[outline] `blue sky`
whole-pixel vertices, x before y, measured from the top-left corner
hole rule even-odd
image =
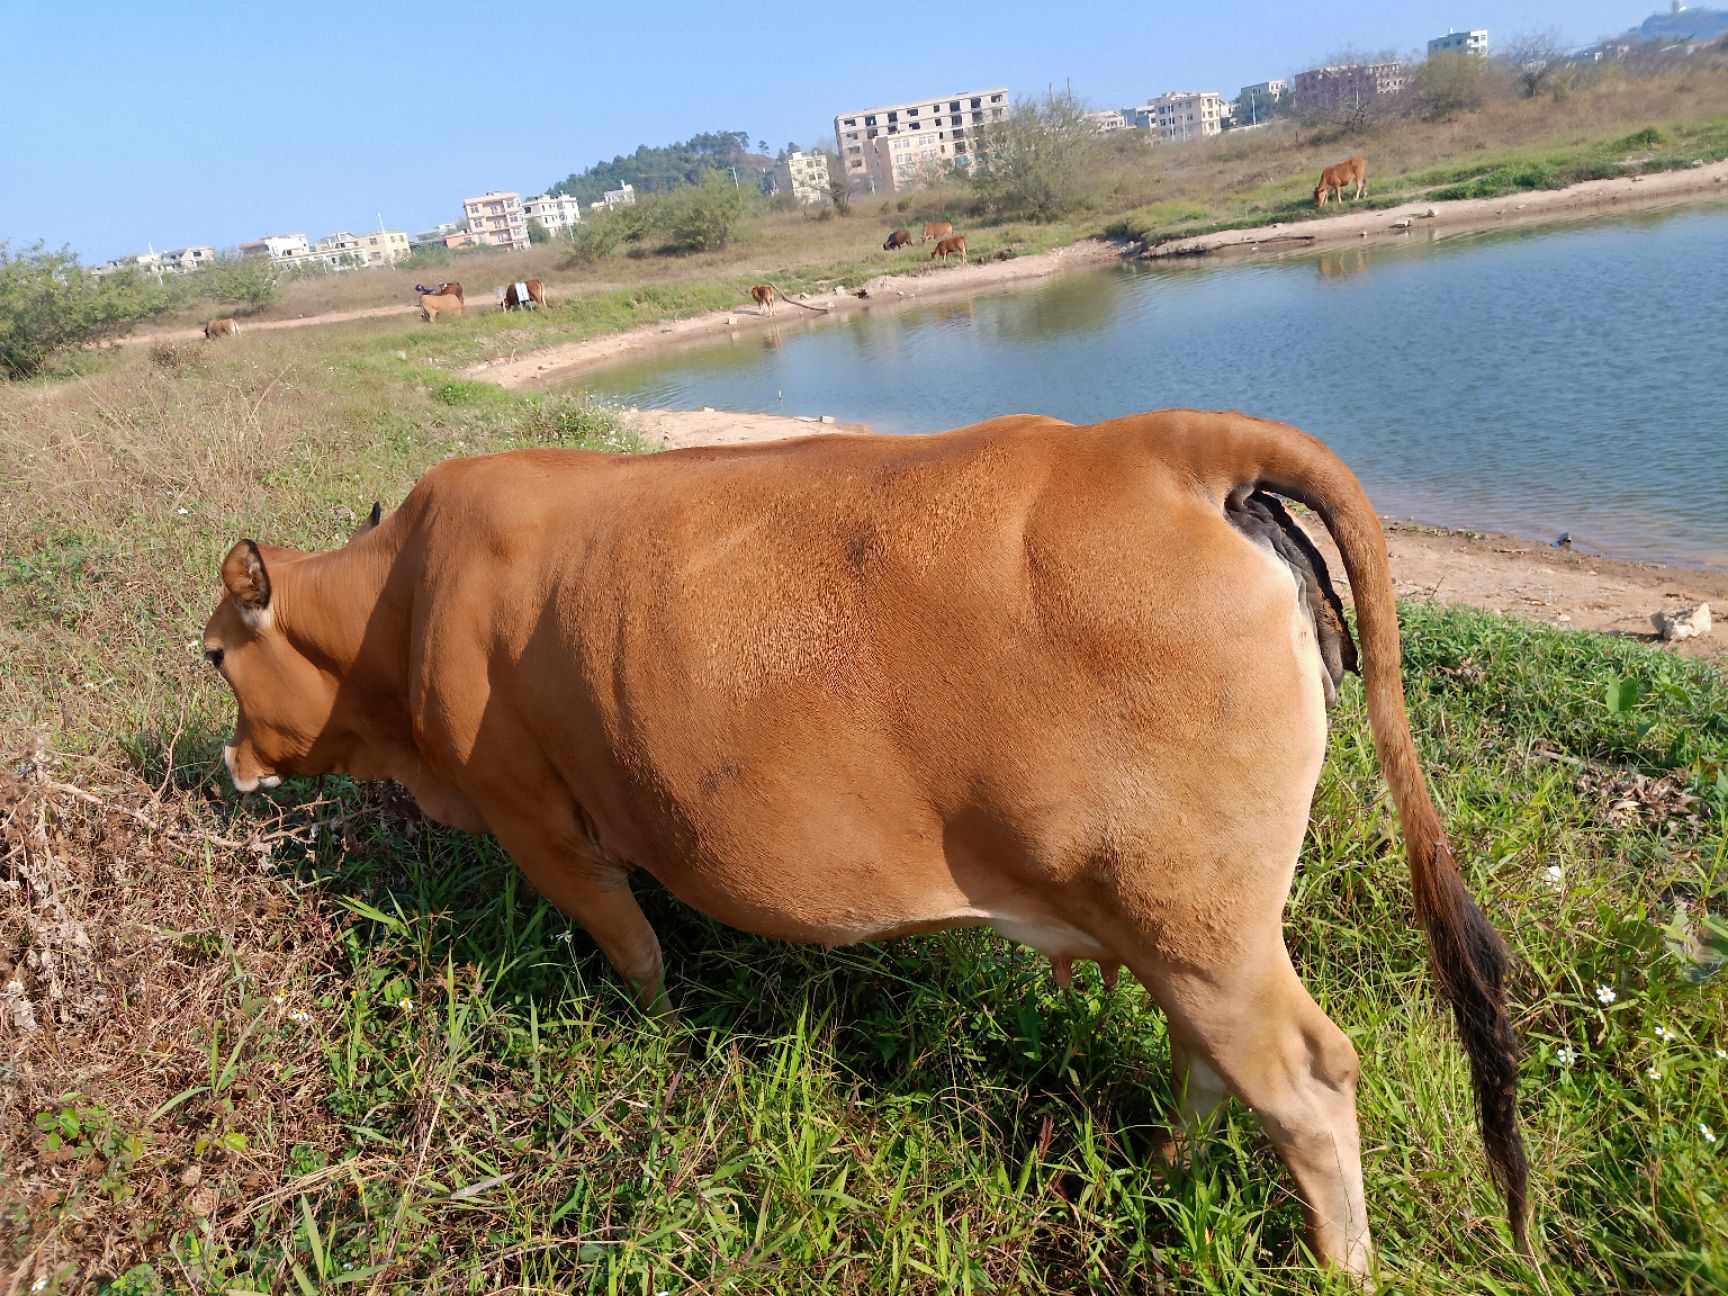
[[[88,264],[143,248],[210,243],[222,248],[268,232],[297,231],[313,236],[384,223],[413,232],[459,217],[462,197],[493,188],[532,193],[600,159],[712,129],[742,129],[777,146],[830,140],[836,111],[1004,83],[1019,97],[1066,83],[1094,106],[1124,106],[1171,88],[1214,89],[1231,96],[1242,84],[1288,74],[1343,48],[1412,50],[1449,28],[1488,27],[1492,36],[1554,25],[1575,45],[1628,28],[1667,3],[1644,0],[1499,3],[1494,0],[1352,0],[1152,4],[996,0],[960,5],[874,0],[857,3],[519,3],[371,0],[261,5],[238,0],[0,0],[0,240],[70,244]]]

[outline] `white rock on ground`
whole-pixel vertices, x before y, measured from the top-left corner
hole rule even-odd
[[[1712,616],[1710,606],[1706,601],[1671,613],[1657,613],[1651,619],[1665,642],[1677,642],[1709,634],[1712,629]]]

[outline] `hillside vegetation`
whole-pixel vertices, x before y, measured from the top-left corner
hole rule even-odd
[[[0,1068],[0,1269],[16,1289],[55,1293],[432,1292],[1343,1292],[1300,1259],[1300,1210],[1252,1115],[1237,1109],[1191,1169],[1161,1173],[1151,1152],[1171,1098],[1164,1021],[1136,986],[1055,991],[1045,962],[982,931],[824,953],[721,929],[645,883],[639,888],[666,949],[676,1024],[645,1021],[588,939],[532,894],[494,844],[425,823],[397,790],[334,778],[238,799],[219,774],[233,704],[198,653],[222,552],[241,534],[313,548],[341,544],[375,498],[390,506],[439,458],[521,445],[634,446],[608,411],[458,380],[405,342],[447,346],[457,334],[400,321],[131,350],[104,371],[55,386],[0,385]],[[1708,1293],[1728,1286],[1722,1140],[1728,1139],[1728,1000],[1719,974],[1728,904],[1728,685],[1713,669],[1634,644],[1413,603],[1403,607],[1414,728],[1471,888],[1511,943],[1541,1275],[1511,1253],[1479,1151],[1461,1055],[1436,994],[1356,685],[1345,688],[1289,913],[1287,937],[1307,984],[1360,1048],[1368,1203],[1392,1290],[1426,1293]]]

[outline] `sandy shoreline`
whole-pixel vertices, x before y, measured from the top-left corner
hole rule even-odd
[[[1617,213],[1714,198],[1728,201],[1728,161],[1639,176],[1585,182],[1558,190],[1534,190],[1494,198],[1439,201],[1416,199],[1390,209],[1347,209],[1345,214],[1314,220],[1217,232],[1155,244],[1140,255],[1145,259],[1158,260],[1219,254],[1248,255],[1297,254],[1335,245],[1427,240],[1520,224],[1583,218],[1606,210]]]
[[[1595,631],[1656,642],[1651,616],[1707,600],[1719,618],[1728,614],[1728,571],[1651,565],[1578,554],[1502,535],[1434,530],[1383,518],[1397,595],[1518,615],[1557,627]],[[642,440],[658,449],[755,443],[809,435],[868,431],[863,425],[825,425],[816,420],[777,415],[698,411],[641,410],[626,416]],[[1718,632],[1672,647],[1683,655],[1728,658],[1728,633]],[[1315,524],[1308,527],[1327,556],[1342,592],[1341,563],[1329,538]]]

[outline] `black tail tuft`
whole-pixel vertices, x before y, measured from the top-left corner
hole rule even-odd
[[[1517,1117],[1519,1046],[1507,1015],[1504,990],[1507,956],[1501,939],[1464,888],[1446,845],[1436,844],[1434,865],[1426,872],[1432,889],[1420,899],[1434,963],[1444,996],[1450,1002],[1470,1068],[1484,1147],[1491,1175],[1505,1197],[1510,1228],[1520,1253],[1530,1253],[1526,1228],[1528,1168]]]

